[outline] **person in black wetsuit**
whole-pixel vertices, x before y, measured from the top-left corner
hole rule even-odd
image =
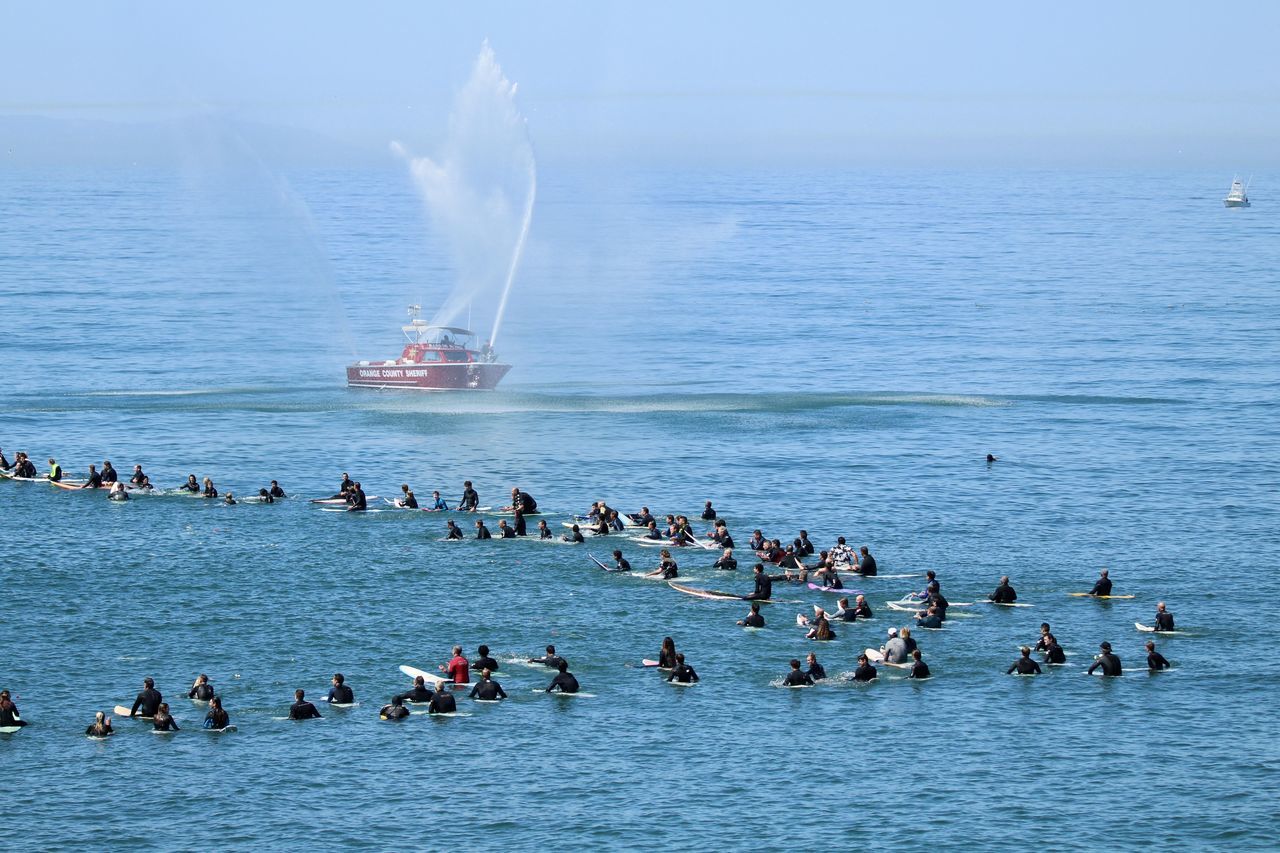
[[[19,727],[26,726],[27,722],[21,719],[19,710],[15,704],[11,700],[9,690],[0,690],[0,727]]]
[[[716,511],[713,507],[711,501],[706,501],[704,508],[701,514],[701,519],[706,520],[713,521],[717,519],[718,515]]]
[[[736,570],[739,564],[733,555],[733,549],[730,547],[726,547],[722,555],[714,564],[714,568],[722,570]]]
[[[438,691],[437,689],[429,701],[427,710],[429,714],[451,714],[456,713],[457,708],[455,698],[450,690],[442,686]]]
[[[412,688],[399,696],[402,702],[425,703],[431,700],[434,692],[426,687],[424,676],[419,675],[414,678],[414,683]]]
[[[578,525],[574,524],[572,526],[570,534],[562,535],[561,540],[567,542],[578,544],[586,542]]]
[[[208,676],[202,673],[197,678],[190,689],[188,695],[189,699],[197,700],[206,702],[212,699],[215,694],[214,688],[209,681]]]
[[[528,663],[540,663],[550,668],[557,669],[564,659],[557,655],[556,650],[554,645],[548,645],[546,648],[546,656],[539,658],[532,658],[528,659]]]
[[[90,725],[86,730],[86,735],[92,737],[106,737],[114,734],[110,718],[107,718],[104,712],[98,711],[95,715],[95,722]]]
[[[562,660],[558,667],[558,673],[547,688],[545,692],[550,693],[558,690],[563,693],[577,693],[580,689],[579,683],[575,676],[568,672],[568,663]]]
[[[345,679],[342,673],[336,673],[332,679],[332,686],[327,697],[327,701],[331,704],[353,704],[355,700],[353,691],[351,687],[345,683]]]
[[[205,477],[203,481],[203,487],[200,493],[204,498],[209,499],[217,498],[219,494],[210,477]]]
[[[858,656],[859,665],[854,672],[854,682],[869,682],[878,678],[878,672],[875,667],[871,665],[869,659],[865,653]]]
[[[1047,646],[1047,638],[1051,633],[1051,629],[1050,624],[1046,622],[1041,624],[1040,629],[1040,636],[1033,650],[1042,652],[1046,650]]]
[[[812,686],[814,682],[813,678],[801,669],[801,662],[797,659],[790,660],[790,670],[783,679],[783,686],[792,687]]]
[[[850,622],[855,622],[858,616],[857,609],[850,606],[848,597],[843,597],[838,600],[837,610],[831,617],[833,621]]]
[[[674,639],[668,636],[663,639],[658,658],[658,668],[672,670],[677,664],[677,654]]]
[[[492,538],[492,534],[487,527],[483,519],[476,519],[475,524],[476,530],[475,539],[480,540],[487,540]]]
[[[538,505],[536,499],[530,494],[516,487],[512,489],[510,510],[518,510],[526,515],[530,515],[538,513]]]
[[[782,579],[782,577],[774,578],[767,574],[762,563],[757,563],[753,568],[753,578],[755,586],[752,592],[744,596],[745,600],[765,601],[772,598],[772,581],[776,579]]]
[[[670,551],[664,548],[660,552],[661,559],[660,564],[656,569],[643,575],[646,577],[654,577],[659,576],[664,580],[670,580],[678,577],[678,565],[671,555]]]
[[[109,485],[118,481],[118,474],[109,460],[104,460],[102,464],[101,479],[103,483]]]
[[[899,632],[899,637],[903,642],[907,651],[908,655],[917,650],[918,646],[916,641],[911,635],[909,627],[903,627]]]
[[[1065,653],[1052,633],[1043,636],[1043,651],[1045,655],[1045,663],[1057,665],[1066,664],[1066,658]]]
[[[997,461],[997,457],[989,453],[986,456],[986,461],[989,465]]]
[[[1010,584],[1008,576],[1002,576],[998,586],[989,596],[989,600],[995,603],[1012,603],[1016,601],[1017,597],[1016,591]]]
[[[499,683],[493,680],[490,673],[487,669],[481,671],[481,680],[475,684],[469,694],[470,698],[485,701],[497,701],[507,698],[507,695]]]
[[[1112,651],[1110,642],[1103,641],[1100,645],[1101,653],[1087,670],[1087,674],[1092,674],[1096,669],[1101,668],[1103,677],[1118,677],[1122,675],[1123,671],[1120,659]]]
[[[857,573],[865,577],[876,576],[878,569],[875,558],[869,552],[868,546],[860,546],[860,553],[857,559],[857,565],[856,569]]]
[[[303,720],[316,718],[320,718],[321,715],[313,704],[305,700],[305,694],[303,689],[297,689],[295,692],[295,701],[289,710],[289,718],[293,720]]]
[[[807,530],[801,529],[797,538],[797,551],[807,556],[814,555],[815,551],[815,547],[809,538]]]
[[[233,492],[228,491],[224,498],[224,505],[236,505],[238,502],[234,498]]]
[[[537,533],[540,540],[552,539],[553,535],[544,518],[538,521]]]
[[[1175,626],[1173,614],[1168,611],[1164,602],[1158,602],[1156,606],[1156,611],[1154,617],[1154,627],[1157,632],[1170,632],[1175,630]]]
[[[858,594],[855,599],[855,611],[858,618],[863,619],[872,619],[874,615],[870,607],[863,594]]]
[[[266,488],[260,488],[258,495],[262,503],[271,504],[275,503],[275,499]]]
[[[817,660],[815,653],[809,652],[806,659],[807,667],[806,674],[815,682],[826,678],[826,673],[824,668]]]
[[[935,605],[931,605],[924,615],[917,618],[916,623],[918,627],[929,629],[942,629],[943,623],[938,607]]]
[[[412,509],[418,509],[419,505],[414,494],[407,484],[401,484],[402,498],[397,501],[397,505],[403,508]]]
[[[911,671],[907,678],[918,679],[923,679],[931,677],[931,672],[928,666],[922,659],[921,652],[917,649],[913,649],[912,654],[913,662]]]
[[[464,482],[464,490],[461,498],[457,506],[457,511],[473,512],[477,510],[479,500],[477,491],[472,487],[472,482],[468,480]]]
[[[160,692],[154,689],[153,678],[147,677],[144,680],[144,688],[137,696],[130,710],[130,717],[153,717],[163,700]]]
[[[497,660],[490,656],[490,648],[486,645],[481,645],[477,648],[479,657],[471,663],[471,669],[478,671],[487,669],[494,673],[499,670],[499,665]]]
[[[129,481],[132,485],[141,485],[146,478],[141,465],[136,464]]]
[[[277,499],[282,499],[288,497],[282,488],[281,488],[276,480],[272,480],[268,489],[270,497]]]
[[[347,494],[347,500],[348,504],[347,511],[363,511],[367,510],[367,498],[363,490],[360,482],[355,482]]]
[[[389,704],[380,709],[379,714],[380,719],[385,720],[398,720],[406,718],[411,715],[409,710],[404,707],[402,696],[394,696]]]
[[[212,730],[222,730],[227,728],[230,724],[229,713],[223,708],[221,698],[216,696],[210,700],[210,707],[203,724],[204,728]]]
[[[1019,675],[1037,675],[1042,674],[1041,668],[1037,662],[1031,658],[1031,647],[1023,646],[1020,650],[1021,656],[1007,669],[1006,674],[1012,674],[1016,671]]]
[[[0,448],[0,470],[8,471],[11,470],[12,466],[8,459],[4,455],[2,448]]]
[[[1148,654],[1147,659],[1149,670],[1153,672],[1157,672],[1168,668],[1171,666],[1169,661],[1156,651],[1154,642],[1149,641],[1144,645]]]
[[[750,611],[747,616],[737,622],[737,625],[754,628],[761,628],[765,627],[765,621],[763,617],[760,613],[760,606],[758,602],[753,602],[750,607]]]
[[[448,540],[460,540],[464,538],[462,531],[453,520],[447,520],[447,534],[445,538]]]
[[[615,563],[615,571],[624,572],[632,570],[631,564],[624,557],[621,550],[615,549],[612,553]]]
[[[675,655],[676,662],[675,666],[666,680],[669,682],[677,682],[683,684],[697,683],[700,680],[698,675],[692,667],[686,663],[685,657],[681,652]]]
[[[1112,582],[1109,578],[1107,569],[1102,569],[1098,580],[1088,594],[1091,596],[1110,596],[1112,589]]]
[[[512,527],[508,526],[505,519],[500,519],[498,529],[499,538],[505,539],[510,538],[516,538],[516,532]]]
[[[156,731],[180,731],[179,727],[170,713],[168,703],[161,703],[153,719],[153,726]]]
[[[85,483],[80,486],[81,489],[95,489],[102,488],[103,484],[102,475],[98,472],[93,464],[89,464],[89,470],[88,477]]]
[[[201,488],[195,474],[189,474],[186,482],[179,487],[180,490],[195,493],[199,493]]]

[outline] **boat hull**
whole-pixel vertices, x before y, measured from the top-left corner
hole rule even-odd
[[[347,369],[348,387],[437,391],[462,390],[493,390],[511,368],[511,364],[476,362],[467,363],[423,364],[372,363],[349,365]]]
[[[1228,199],[1224,201],[1224,206],[1230,208],[1241,208],[1250,206],[1250,202],[1247,200],[1238,200]]]

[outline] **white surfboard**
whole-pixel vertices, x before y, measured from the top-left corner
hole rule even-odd
[[[421,676],[427,684],[432,684],[438,686],[443,682],[451,680],[441,675],[431,673],[408,665],[401,665],[399,668],[401,672],[410,678],[411,680]]]

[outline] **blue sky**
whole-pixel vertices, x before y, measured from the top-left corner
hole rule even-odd
[[[1249,171],[1280,157],[1280,64],[1268,42],[1280,29],[1280,3],[741,3],[176,3],[133,3],[8,4],[0,52],[0,131],[17,116],[157,123],[204,114],[298,130],[287,145],[299,150],[333,141],[340,157],[385,159],[391,138],[427,150],[443,135],[453,94],[467,78],[482,40],[488,37],[507,75],[520,86],[520,99],[541,158],[608,162],[742,160],[784,165],[807,161],[891,164],[1179,165]],[[58,156],[75,157],[73,146],[58,148]]]

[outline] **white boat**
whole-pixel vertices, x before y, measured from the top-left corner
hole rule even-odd
[[[1237,178],[1233,180],[1229,193],[1224,200],[1225,207],[1233,208],[1250,207],[1250,202],[1247,195],[1247,185]]]

